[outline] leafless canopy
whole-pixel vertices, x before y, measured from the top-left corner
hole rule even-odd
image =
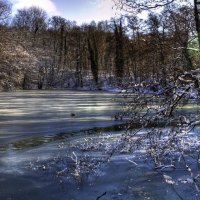
[[[130,12],[134,12],[138,13],[145,10],[153,9],[168,5],[176,1],[177,0],[114,0],[115,4],[115,6],[121,10],[124,10]]]
[[[11,4],[5,0],[0,0],[0,23],[4,23],[7,18],[8,18],[11,13]]]

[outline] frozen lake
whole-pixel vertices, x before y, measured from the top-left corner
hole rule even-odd
[[[9,142],[23,138],[55,134],[63,132],[67,132],[78,131],[96,127],[108,126],[113,124],[112,117],[118,108],[117,104],[113,100],[116,96],[113,94],[99,92],[59,91],[29,91],[25,92],[0,93],[0,144]]]
[[[122,127],[112,117],[120,108],[115,100],[116,95],[111,93],[99,92],[71,91],[29,91],[25,92],[0,93],[0,200],[42,200],[46,199],[50,200],[54,199],[65,200],[94,200],[98,199],[107,200],[115,199],[120,200],[145,200],[143,199],[166,200],[171,199],[176,200],[180,199],[169,185],[166,184],[160,174],[152,170],[151,166],[140,153],[133,155],[121,154],[113,156],[108,163],[104,163],[97,166],[96,161],[105,157],[105,153],[114,143],[118,141],[119,136],[124,132]],[[80,169],[75,166],[75,163],[87,166],[87,162],[92,165],[91,172],[86,172],[80,177],[78,173]],[[127,160],[133,160],[138,164],[136,165]],[[94,148],[94,144],[99,146],[99,150]],[[192,195],[188,195],[187,200],[192,199]]]

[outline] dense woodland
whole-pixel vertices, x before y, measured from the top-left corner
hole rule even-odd
[[[154,13],[150,12],[147,19],[141,19],[133,14],[125,15],[105,21],[79,25],[75,21],[70,21],[59,16],[49,17],[45,11],[36,7],[26,8],[18,10],[16,14],[12,16],[11,9],[11,5],[8,1],[0,0],[0,87],[2,90],[25,89],[77,88],[88,87],[95,89],[102,89],[109,86],[114,87],[123,87],[127,86],[127,82],[135,85],[142,84],[145,79],[146,84],[153,82],[159,85],[166,85],[168,81],[176,81],[177,77],[185,71],[197,68],[200,61],[199,56],[199,52],[195,50],[198,46],[193,6],[186,4],[171,4],[167,5],[159,12]],[[159,89],[154,87],[155,90]]]

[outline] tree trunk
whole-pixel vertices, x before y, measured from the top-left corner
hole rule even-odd
[[[195,22],[198,39],[198,40],[199,50],[200,48],[200,22],[199,11],[200,9],[199,10],[198,5],[200,7],[200,0],[194,0],[194,10]]]

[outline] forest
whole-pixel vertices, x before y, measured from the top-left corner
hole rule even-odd
[[[19,9],[13,17],[11,10],[11,4],[7,1],[1,1],[0,10],[1,35],[0,42],[1,43],[0,88],[5,91],[17,89],[41,89],[64,88],[84,88],[93,89],[117,88],[138,87],[142,84],[144,88],[151,90],[156,91],[170,82],[176,82],[178,77],[188,70],[197,69],[199,64],[198,39],[196,32],[194,9],[192,5],[176,3],[168,4],[159,12],[149,12],[147,19],[142,19],[132,14],[128,14],[111,19],[107,21],[93,22],[86,24],[79,25],[74,21],[70,21],[59,16],[48,17],[45,11],[37,7]],[[119,8],[120,1],[117,4]]]

